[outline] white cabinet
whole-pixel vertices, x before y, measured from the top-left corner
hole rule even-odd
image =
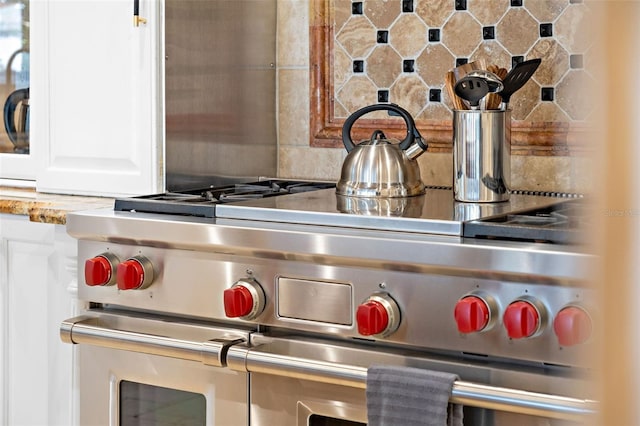
[[[161,0],[140,0],[140,14],[148,22],[134,27],[133,10],[134,0],[87,1],[83,0],[32,0],[46,10],[46,37],[41,40],[46,45],[44,61],[48,76],[48,85],[40,94],[33,92],[32,110],[40,109],[41,114],[47,117],[45,142],[38,152],[39,164],[36,176],[36,188],[40,191],[92,195],[133,195],[160,192],[164,189],[163,152],[163,125],[161,77],[162,54],[161,31]]]
[[[32,186],[34,181],[38,164],[36,160],[38,149],[45,141],[46,132],[40,130],[46,130],[46,116],[42,116],[40,108],[35,109],[37,114],[33,114],[34,109],[30,108],[30,134],[31,149],[30,154],[0,153],[0,180],[6,179],[21,180],[21,186]],[[46,52],[46,28],[47,20],[45,8],[46,2],[42,0],[30,0],[29,27],[30,73],[30,105],[39,104],[42,90],[47,84],[47,74],[42,60]],[[13,2],[9,4],[3,3],[3,7],[10,8],[17,5]],[[4,106],[5,98],[1,98],[0,103],[0,109]],[[0,124],[0,132],[5,133],[4,125]],[[1,58],[7,63],[9,58]],[[4,96],[9,95],[5,91]],[[0,123],[5,123],[1,119]],[[36,93],[36,99],[33,98]]]
[[[74,315],[76,311],[76,242],[66,234],[65,226],[30,222],[26,216],[0,215],[0,349],[0,425],[69,425],[73,423],[73,346],[61,342],[58,331],[61,321]]]

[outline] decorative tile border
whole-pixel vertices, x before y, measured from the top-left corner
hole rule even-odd
[[[346,13],[366,12],[367,2],[353,2],[349,0],[310,0],[310,82],[311,96],[310,113],[311,147],[342,147],[341,132],[343,121],[354,109],[375,102],[393,102],[398,93],[408,97],[411,91],[384,87],[393,78],[379,71],[375,76],[382,84],[370,101],[357,90],[359,73],[366,73],[367,62],[385,64],[394,59],[401,60],[401,73],[412,73],[421,65],[420,58],[403,59],[396,54],[396,50],[380,49],[373,58],[348,60],[349,84],[357,87],[344,99],[337,101],[336,80],[344,78],[336,68],[345,69],[345,52],[336,50],[336,22],[347,22]],[[538,109],[532,120],[515,119],[512,128],[512,155],[556,156],[578,155],[587,150],[587,133],[591,130],[586,120],[572,120],[553,101],[562,83],[553,70],[546,70],[540,78],[542,85],[534,84],[539,91],[539,101],[529,107]],[[433,66],[438,70],[435,75],[424,78],[431,86],[420,92],[421,99],[416,103],[433,105],[434,110],[416,115],[416,124],[429,143],[429,152],[450,152],[452,135],[449,107],[442,88],[445,72],[452,67]],[[431,14],[445,29],[427,27],[425,43],[437,41],[446,34],[447,27],[442,24],[455,21],[453,14],[446,15],[443,3],[452,3],[446,7],[476,7],[475,14],[490,23],[492,10],[476,9],[488,3],[471,0],[462,3],[452,0],[428,0],[435,7],[439,5],[443,15]],[[383,128],[391,137],[401,137],[405,130],[401,120],[387,118],[383,115],[372,115],[373,119],[365,118],[360,120],[352,135],[354,140],[367,139],[375,128]],[[568,0],[539,0],[535,14],[541,19],[558,12],[552,8],[563,6]],[[497,25],[480,26],[478,39],[491,40],[502,31],[498,25],[504,25],[513,16],[505,14]],[[583,67],[584,54],[566,54],[567,63],[553,64],[568,73]],[[536,27],[540,41],[532,49],[543,50],[554,29],[545,23]],[[404,13],[415,7],[425,7],[426,2],[389,0],[386,7],[397,6]],[[375,32],[377,46],[384,46],[393,35],[394,25],[390,31],[379,29]],[[390,17],[388,12],[378,14],[377,19],[381,21]],[[519,52],[516,39],[510,51]],[[494,5],[507,0],[489,0]],[[379,28],[390,24],[379,21]],[[411,104],[411,100],[404,99],[403,105]],[[355,102],[347,107],[350,97]],[[537,121],[536,117],[544,117],[545,121]],[[522,94],[531,99],[531,92]],[[579,46],[575,50],[579,52],[585,47]],[[420,46],[413,46],[414,51],[420,50]],[[358,105],[365,97],[368,102]],[[552,112],[545,115],[545,107]],[[502,40],[507,46],[511,40]],[[514,13],[522,13],[518,8]]]

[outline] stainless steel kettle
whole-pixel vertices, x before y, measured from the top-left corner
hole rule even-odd
[[[411,115],[404,109],[394,104],[377,104],[362,108],[348,117],[343,126],[342,133],[343,143],[348,153],[342,165],[341,177],[336,186],[336,194],[355,197],[406,197],[424,194],[425,187],[420,177],[419,165],[415,159],[427,150],[427,145],[418,131]],[[378,110],[388,110],[391,115],[399,115],[404,119],[407,129],[407,136],[398,143],[388,140],[381,130],[374,131],[370,139],[363,141],[356,145],[351,138],[351,128],[358,118],[366,114]]]

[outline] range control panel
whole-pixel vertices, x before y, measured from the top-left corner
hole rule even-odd
[[[78,286],[81,300],[220,321],[271,326],[321,334],[448,351],[561,365],[582,365],[581,354],[587,353],[596,340],[597,323],[592,291],[589,287],[564,286],[539,281],[534,283],[513,282],[460,275],[326,265],[309,262],[236,256],[216,253],[83,241],[79,249],[79,268],[84,279]]]

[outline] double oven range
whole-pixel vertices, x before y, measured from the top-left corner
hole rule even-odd
[[[301,181],[263,180],[251,183],[116,200],[115,208],[73,213],[67,219],[68,232],[78,240],[79,296],[85,309],[81,316],[62,322],[61,339],[77,345],[80,424],[141,425],[362,425],[367,423],[366,379],[369,366],[383,364],[457,373],[450,401],[465,405],[465,425],[561,424],[584,420],[596,411],[589,356],[597,341],[597,308],[589,277],[596,257],[589,254],[582,229],[590,214],[586,200],[557,194],[512,194],[509,202],[485,204],[455,203],[451,188],[428,188],[425,195],[401,199],[362,199],[337,197],[333,184]]]

